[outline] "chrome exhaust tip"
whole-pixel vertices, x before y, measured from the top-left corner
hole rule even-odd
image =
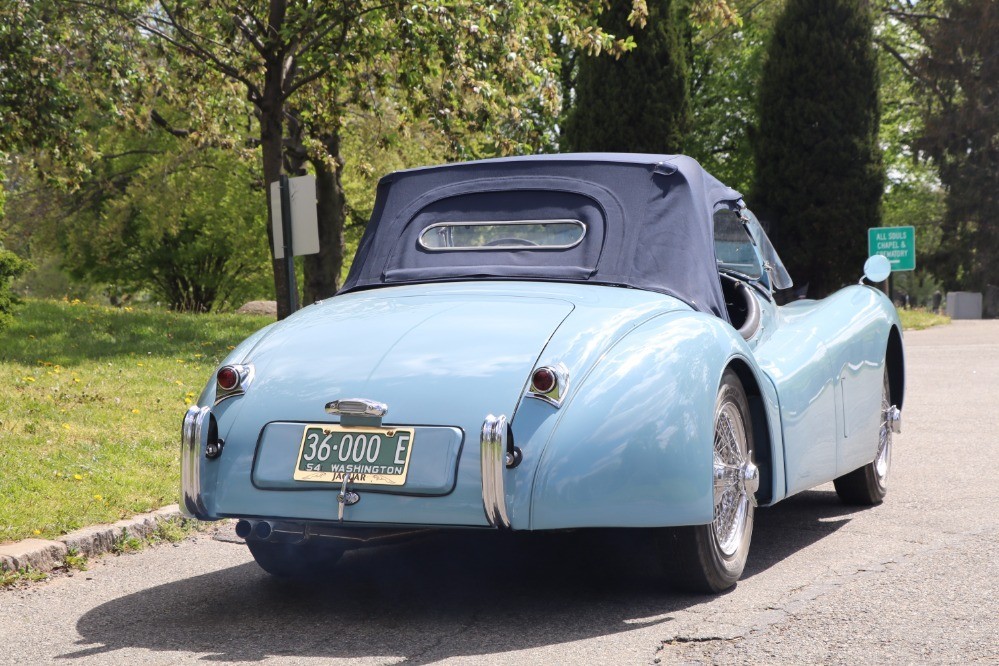
[[[243,539],[247,539],[253,531],[253,525],[249,520],[241,519],[235,524],[235,532],[236,536]]]
[[[274,532],[273,527],[268,521],[262,521],[253,526],[252,531],[253,537],[258,540],[265,541],[270,540]]]

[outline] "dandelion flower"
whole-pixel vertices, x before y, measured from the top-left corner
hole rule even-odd
[[[82,475],[78,474],[74,474],[73,477],[76,480],[81,480],[83,479]]]
[[[139,414],[140,412],[141,411],[137,408],[133,408],[131,411],[131,413],[135,414]]]

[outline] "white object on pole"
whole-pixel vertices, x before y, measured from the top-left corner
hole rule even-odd
[[[315,176],[307,175],[289,179],[289,184],[291,203],[291,221],[292,255],[298,256],[318,253],[320,251]],[[281,210],[280,181],[270,183],[270,197],[274,248],[274,259],[284,258],[284,245]]]

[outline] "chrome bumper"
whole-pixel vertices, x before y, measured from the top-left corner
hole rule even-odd
[[[485,513],[489,525],[493,527],[510,528],[510,521],[506,510],[504,480],[504,473],[506,466],[507,442],[507,421],[505,416],[495,416],[489,414],[482,425],[480,453],[481,459],[482,496]]]
[[[188,517],[199,518],[207,518],[208,512],[202,497],[200,473],[204,450],[213,418],[209,407],[191,406],[186,413],[183,422],[181,448],[181,496],[179,505],[182,513]]]

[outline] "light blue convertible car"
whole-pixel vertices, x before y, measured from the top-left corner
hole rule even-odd
[[[183,421],[181,507],[197,519],[239,518],[235,529],[262,568],[278,576],[307,575],[334,562],[347,550],[433,529],[570,530],[585,528],[650,528],[650,542],[679,586],[707,592],[724,590],[740,579],[749,551],[755,509],[831,480],[845,502],[877,505],[886,493],[893,432],[898,432],[905,385],[900,319],[885,294],[861,281],[820,300],[778,306],[774,294],[792,283],[758,221],[735,193],[685,156],[571,154],[490,160],[401,171],[381,179],[372,216],[342,291],[256,333],[227,357]],[[884,260],[868,261],[868,280],[886,279]]]

